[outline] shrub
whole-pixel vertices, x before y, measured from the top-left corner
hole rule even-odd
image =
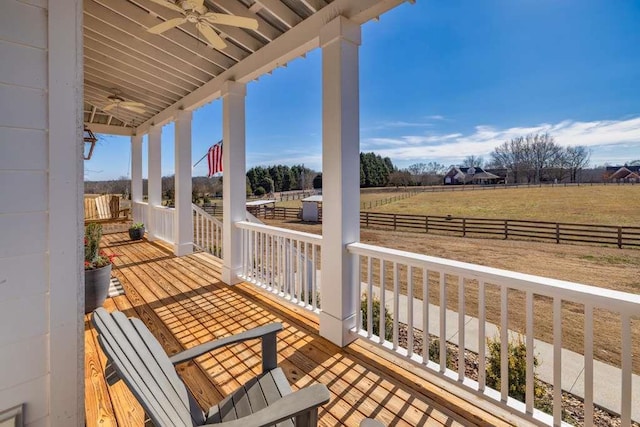
[[[429,343],[429,359],[434,361],[440,364],[440,342],[437,338],[435,339],[431,339]],[[447,347],[446,354],[446,364],[447,368],[454,370],[455,366],[452,351]],[[464,363],[464,357],[463,355],[462,363]]]
[[[378,299],[374,298],[372,301],[373,329],[372,334],[380,336],[380,312],[381,304]],[[365,293],[361,300],[362,322],[362,328],[366,330],[368,321],[368,303],[367,296]],[[385,338],[391,337],[393,330],[393,319],[389,312],[385,308]]]
[[[262,196],[266,193],[265,189],[261,186],[258,186],[254,192],[254,195],[257,196]]]
[[[508,379],[509,385],[508,395],[524,403],[526,395],[526,345],[520,335],[517,340],[508,342]],[[501,345],[500,340],[497,336],[495,339],[488,338],[487,342],[489,354],[486,361],[487,365],[486,370],[486,382],[488,386],[498,390],[501,388]],[[544,390],[535,372],[535,370],[539,365],[538,357],[534,356],[534,399],[543,396]]]

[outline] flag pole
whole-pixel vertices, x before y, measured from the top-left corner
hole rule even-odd
[[[194,164],[192,168],[194,168],[207,157],[208,153],[208,149],[207,152]],[[223,142],[223,140],[219,140],[216,144],[213,145],[216,145]]]

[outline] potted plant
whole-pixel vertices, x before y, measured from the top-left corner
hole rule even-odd
[[[89,313],[102,305],[107,297],[110,281],[113,259],[116,255],[109,255],[100,249],[100,243],[102,236],[102,225],[95,223],[91,223],[85,227],[84,250],[85,288],[85,313]]]
[[[145,231],[144,224],[142,223],[133,223],[128,230],[131,240],[139,240],[143,238]]]

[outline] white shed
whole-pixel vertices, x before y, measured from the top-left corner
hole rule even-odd
[[[319,222],[321,218],[322,200],[322,195],[315,195],[302,199],[302,220],[312,222]]]

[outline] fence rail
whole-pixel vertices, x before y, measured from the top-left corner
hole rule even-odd
[[[619,369],[619,398],[611,409],[620,415],[622,425],[630,426],[632,414],[632,321],[640,312],[640,296],[594,287],[448,260],[358,243],[348,245],[348,251],[356,257],[360,266],[358,288],[365,297],[357,324],[359,335],[399,355],[407,360],[487,399],[497,401],[547,424],[560,425],[562,418],[562,396],[563,342],[570,333],[570,339],[583,343],[585,425],[593,425],[594,419],[594,342],[594,318],[604,309],[617,314],[620,329],[611,324],[606,334],[619,334],[621,345]],[[507,349],[516,333],[526,346],[526,392],[522,402],[510,397],[511,385],[508,380],[500,381],[491,388],[487,381],[489,363],[487,338],[496,333],[499,337],[500,379],[510,378],[511,361]],[[534,328],[537,334],[541,325],[550,330],[553,338],[551,357],[552,372],[547,380],[552,386],[552,416],[534,410],[535,365]],[[570,317],[577,321],[576,312],[579,308],[584,326],[564,331]],[[478,361],[460,356],[473,347]],[[523,322],[524,326],[519,334],[513,331],[514,322]],[[458,367],[452,365],[447,355],[452,352]],[[467,371],[470,366],[477,372],[475,377]],[[541,318],[541,313],[550,311],[551,315]],[[374,298],[380,302],[378,308],[374,307]],[[573,304],[574,310],[567,309],[566,304]]]
[[[547,222],[543,221],[523,220],[455,217],[447,216],[429,216],[383,213],[365,211],[360,214],[361,227],[379,227],[397,230],[418,230],[427,233],[434,233],[451,234],[464,237],[474,236],[479,237],[493,236],[505,239],[514,238],[524,238],[561,243],[583,243],[617,245],[619,248],[640,246],[640,227],[605,225]]]

